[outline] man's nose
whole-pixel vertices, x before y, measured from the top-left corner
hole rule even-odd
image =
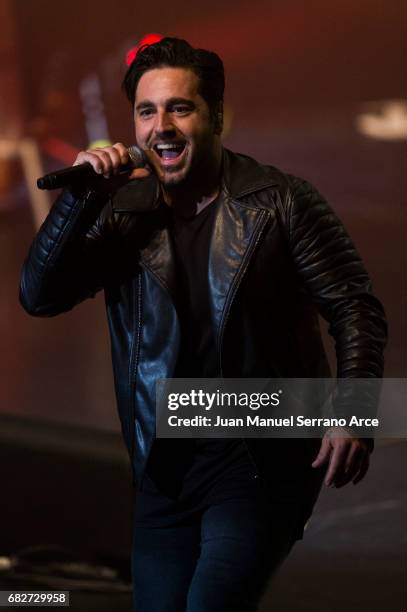
[[[164,111],[157,114],[155,129],[157,136],[173,136],[175,133],[175,127],[172,122],[171,114]]]

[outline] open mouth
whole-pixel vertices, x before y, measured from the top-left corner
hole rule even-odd
[[[161,159],[167,162],[177,161],[182,154],[185,149],[185,143],[164,143],[160,144],[156,144],[153,148],[154,150]]]

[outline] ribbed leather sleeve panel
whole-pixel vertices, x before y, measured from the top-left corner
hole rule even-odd
[[[20,302],[27,312],[35,316],[52,316],[69,309],[87,297],[94,295],[99,288],[102,276],[102,267],[98,270],[96,252],[107,229],[107,220],[110,211],[105,199],[90,191],[78,198],[66,189],[54,204],[35,238],[23,267],[20,288]]]

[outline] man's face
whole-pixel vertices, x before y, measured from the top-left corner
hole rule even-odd
[[[138,82],[135,100],[135,126],[136,140],[139,147],[153,150],[152,159],[163,186],[176,186],[182,184],[187,178],[199,181],[199,168],[208,163],[215,154],[215,143],[219,141],[219,133],[211,119],[208,105],[198,92],[199,79],[191,69],[164,67],[146,71]]]

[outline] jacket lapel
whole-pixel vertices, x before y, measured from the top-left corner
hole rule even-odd
[[[177,284],[176,263],[175,255],[170,235],[168,223],[156,231],[149,242],[147,246],[140,251],[140,265],[149,271],[159,282],[169,294],[173,303],[176,303]]]
[[[224,325],[234,297],[249,261],[250,257],[268,217],[267,212],[261,209],[250,208],[232,200],[224,191],[214,225],[209,254],[208,275],[209,295],[212,317],[216,333],[218,350],[221,345]]]
[[[268,212],[262,208],[244,201],[243,197],[276,184],[269,168],[262,166],[250,158],[232,153],[225,148],[223,162],[223,182],[220,202],[214,224],[209,252],[208,280],[209,284],[209,297],[213,322],[216,333],[218,354],[221,361],[221,351],[223,332],[234,297],[259,239],[269,217]]]

